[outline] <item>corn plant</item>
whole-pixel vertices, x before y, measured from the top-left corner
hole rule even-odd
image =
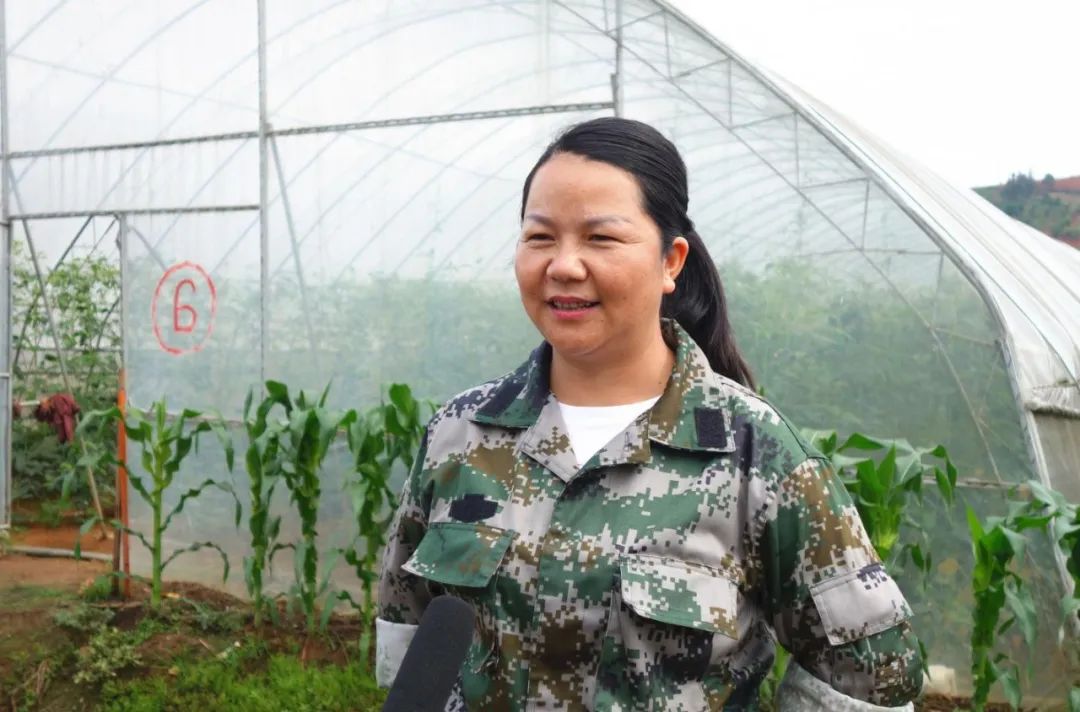
[[[810,439],[831,461],[838,475],[851,495],[865,529],[879,557],[891,575],[898,574],[908,556],[923,575],[924,585],[932,565],[932,558],[925,532],[909,513],[912,505],[922,503],[924,480],[932,476],[946,505],[951,506],[955,496],[957,471],[944,447],[918,448],[902,439],[890,440],[874,439],[855,432],[841,443],[836,432],[809,432]],[[909,529],[918,541],[902,536],[903,529]],[[926,464],[931,457],[940,460],[941,464]],[[869,453],[878,453],[880,458],[876,459]]]
[[[151,608],[160,609],[163,570],[179,555],[205,548],[216,549],[223,561],[223,579],[227,579],[229,572],[228,557],[218,544],[209,541],[199,542],[172,552],[166,557],[163,550],[162,535],[188,502],[198,497],[208,488],[216,488],[230,494],[236,502],[235,519],[238,526],[241,512],[231,485],[208,478],[181,494],[176,505],[166,512],[165,499],[184,460],[193,450],[197,451],[199,435],[211,431],[219,440],[224,450],[227,467],[231,470],[233,463],[233,445],[221,419],[203,419],[201,412],[185,409],[170,422],[165,403],[164,399],[153,403],[146,414],[136,409],[129,410],[125,416],[115,407],[102,411],[91,412],[79,425],[78,432],[80,437],[115,421],[124,428],[127,439],[141,446],[141,473],[135,468],[127,468],[128,481],[152,512],[150,539],[116,520],[111,521],[114,528],[135,537],[151,552]],[[92,466],[108,463],[123,467],[111,452],[93,448],[80,464]],[[82,525],[79,536],[84,535],[99,519],[94,515]],[[76,556],[81,553],[76,545]]]
[[[246,587],[253,604],[254,621],[256,626],[261,624],[264,612],[276,613],[276,607],[269,605],[265,596],[263,577],[277,542],[281,524],[281,515],[272,515],[270,510],[274,491],[280,476],[279,450],[281,426],[268,418],[275,405],[286,406],[281,397],[288,392],[271,381],[267,386],[267,395],[252,412],[253,392],[249,391],[243,407],[243,421],[248,443],[245,455],[245,468],[248,476],[249,492],[249,507],[248,528],[252,553],[244,559],[244,574]]]
[[[389,480],[395,463],[400,462],[407,468],[411,468],[423,434],[424,424],[421,419],[420,406],[406,384],[395,384],[389,387],[389,403],[384,402],[353,421],[348,430],[348,444],[354,459],[355,477],[348,485],[357,527],[357,536],[353,544],[343,552],[346,561],[354,568],[362,586],[363,600],[359,605],[343,592],[341,597],[350,601],[360,614],[362,623],[360,646],[363,660],[370,660],[374,605],[373,588],[377,575],[378,556],[386,541],[386,532],[397,505]]]
[[[331,552],[331,559],[326,562],[324,577],[318,579],[319,556],[316,542],[319,504],[321,497],[320,469],[340,429],[349,429],[357,417],[355,411],[332,411],[325,407],[329,386],[323,392],[317,401],[312,402],[303,392],[291,400],[286,385],[268,380],[266,384],[270,399],[284,407],[286,419],[278,436],[277,466],[281,480],[290,492],[290,500],[296,506],[301,528],[301,540],[290,544],[275,544],[269,552],[270,558],[278,549],[293,549],[295,577],[292,600],[299,601],[309,632],[315,632],[318,601],[324,600],[322,624],[327,620],[332,607],[329,601],[335,597],[330,590],[330,574],[339,551]]]
[[[1064,496],[1036,481],[1031,481],[1013,491],[1006,516],[980,520],[971,508],[966,509],[975,563],[971,583],[975,602],[971,643],[973,684],[972,707],[977,712],[984,710],[993,683],[1000,683],[1008,701],[1015,708],[1019,708],[1021,697],[1019,666],[1004,653],[994,653],[994,642],[1010,627],[1018,625],[1028,649],[1033,647],[1037,631],[1036,606],[1024,579],[1014,568],[1016,562],[1023,559],[1029,530],[1054,536],[1066,559],[1066,567],[1072,578],[1072,591],[1066,593],[1062,601],[1063,629],[1058,637],[1064,637],[1064,628],[1076,625],[1076,613],[1080,608],[1080,522],[1077,506],[1065,500]],[[1069,710],[1080,710],[1080,691],[1074,688],[1069,693],[1067,703]]]

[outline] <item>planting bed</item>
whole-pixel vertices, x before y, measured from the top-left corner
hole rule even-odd
[[[109,710],[364,710],[379,709],[383,698],[356,652],[360,626],[354,618],[333,616],[324,634],[305,636],[301,622],[253,628],[249,606],[226,594],[193,584],[168,584],[161,610],[151,611],[145,586],[134,584],[132,601],[109,601],[105,563],[9,555],[0,557],[0,710],[50,710],[54,711]]]
[[[253,628],[249,605],[226,594],[191,583],[167,583],[165,600],[159,613],[149,610],[147,588],[136,583],[131,601],[107,600],[106,563],[31,557],[13,554],[0,557],[0,712],[20,710],[176,710],[201,709],[270,710],[297,709],[289,701],[295,701],[306,710],[378,710],[383,699],[358,657],[359,625],[355,618],[333,616],[325,634],[305,636],[302,621]],[[124,655],[95,654],[90,640],[94,633],[93,616],[118,630],[111,649],[133,653],[138,662],[123,665]],[[923,712],[940,712],[968,708],[968,699],[932,695],[915,706]],[[80,671],[103,670],[103,682],[74,682]],[[1006,705],[989,705],[990,712],[1004,712]]]

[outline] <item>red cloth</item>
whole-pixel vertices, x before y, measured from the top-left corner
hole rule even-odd
[[[42,399],[35,410],[34,416],[37,420],[50,424],[56,433],[60,443],[66,443],[73,440],[75,427],[75,417],[81,410],[72,395],[67,393],[60,393]]]

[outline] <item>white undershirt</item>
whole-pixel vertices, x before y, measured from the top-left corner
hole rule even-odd
[[[642,401],[623,405],[593,407],[568,405],[559,401],[561,412],[574,453],[580,466],[586,462],[639,416],[650,408],[659,400],[659,396]]]

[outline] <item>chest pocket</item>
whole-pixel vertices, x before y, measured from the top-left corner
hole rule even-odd
[[[597,710],[618,709],[664,710],[675,699],[683,709],[713,709],[700,682],[720,669],[718,665],[739,646],[738,590],[734,581],[703,565],[659,556],[638,554],[623,556],[620,562],[619,578],[605,635],[598,674]]]
[[[738,638],[737,619],[737,588],[733,581],[700,564],[646,555],[623,556],[620,568],[620,589],[622,601],[640,616],[655,621],[720,634],[732,639]]]
[[[413,554],[401,568],[415,575],[451,587],[480,588],[486,587],[503,560],[513,537],[513,532],[483,524],[445,521],[432,523]]]
[[[494,587],[490,585],[509,548],[514,532],[479,523],[444,521],[431,523],[412,556],[401,566],[404,570],[450,589],[452,593],[469,602],[476,612],[476,633],[461,671],[463,692],[467,700],[482,693],[486,686],[485,675],[496,662],[498,633],[494,602]]]

